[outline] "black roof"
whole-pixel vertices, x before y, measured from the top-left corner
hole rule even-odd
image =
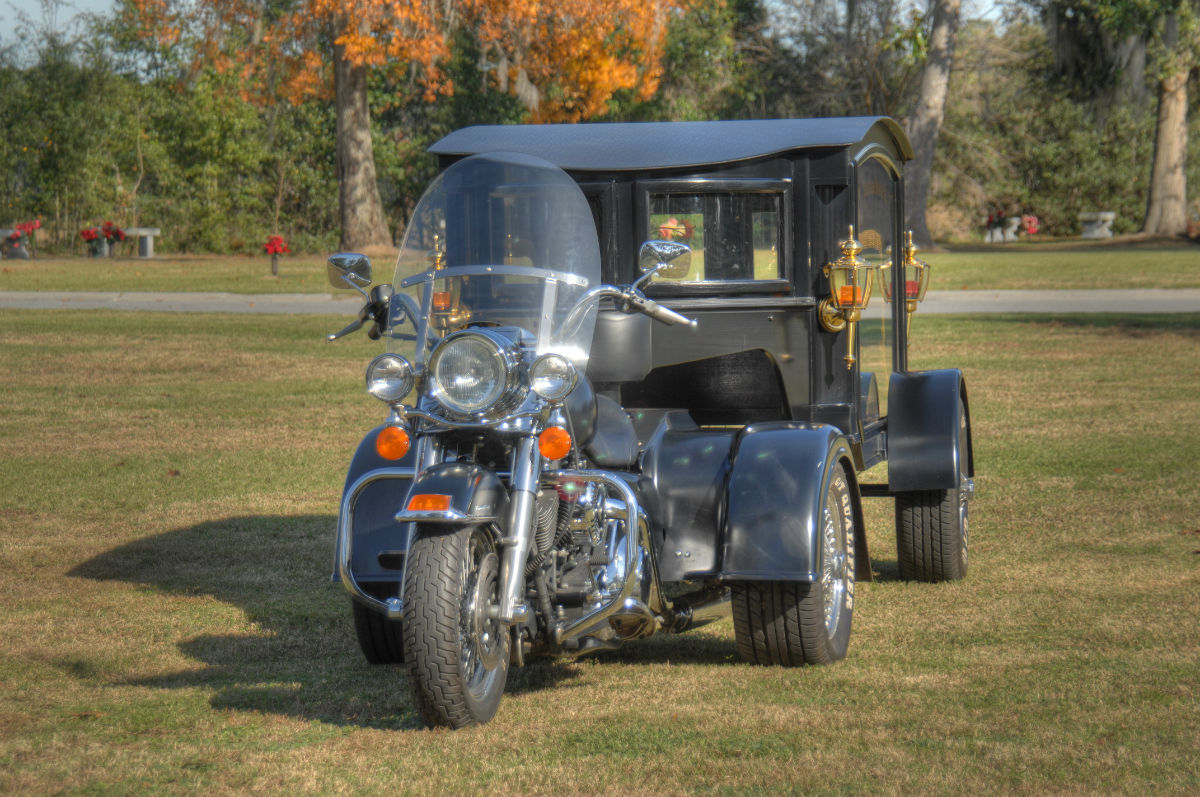
[[[905,133],[895,121],[887,117],[846,117],[838,118],[680,122],[473,126],[453,132],[431,146],[429,152],[444,156],[463,156],[485,152],[506,151],[538,156],[566,170],[591,171],[615,171],[686,167],[730,163],[775,155],[797,149],[820,148],[844,148],[871,138],[889,141],[902,161],[912,159],[913,153]]]

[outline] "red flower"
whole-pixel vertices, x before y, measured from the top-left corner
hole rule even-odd
[[[84,241],[89,243],[98,239],[100,235],[100,231],[99,228],[89,228],[81,231],[80,233],[81,237]]]
[[[290,253],[290,249],[282,236],[278,235],[270,235],[264,247],[265,252],[273,255],[285,253]]]
[[[105,221],[102,227],[101,231],[106,239],[110,242],[114,240],[119,241],[124,241],[126,237],[124,232],[121,228],[117,227],[110,221]]]

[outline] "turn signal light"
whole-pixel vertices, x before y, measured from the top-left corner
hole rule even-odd
[[[431,511],[446,511],[450,509],[451,505],[451,496],[440,494],[419,494],[411,497],[407,506],[407,511],[416,511],[420,512]]]
[[[397,426],[386,426],[377,435],[375,445],[377,453],[383,458],[389,460],[400,460],[408,453],[410,446],[410,438],[406,430]]]
[[[561,459],[569,453],[572,443],[570,435],[567,430],[561,427],[548,427],[539,436],[538,441],[539,451],[543,457],[549,460],[556,460]]]

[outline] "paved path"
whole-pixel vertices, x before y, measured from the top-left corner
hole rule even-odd
[[[361,298],[350,292],[337,297],[327,294],[142,293],[136,292],[36,292],[0,291],[0,309],[103,309],[175,312],[209,312],[354,315],[360,306]],[[1141,289],[1137,290],[983,291],[930,291],[919,312],[923,314],[1036,313],[1040,314],[1091,313],[1200,313],[1200,289]],[[880,312],[884,303],[872,301],[872,311]]]

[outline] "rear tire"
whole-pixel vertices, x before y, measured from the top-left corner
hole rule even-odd
[[[960,399],[958,444],[959,486],[952,489],[917,491],[897,494],[895,504],[898,560],[901,579],[935,583],[962,579],[966,576],[968,567],[968,495],[965,486],[969,478],[967,461],[969,446],[969,436],[966,411]]]
[[[855,518],[848,480],[841,464],[834,464],[835,471],[826,490],[819,518],[820,527],[817,569],[821,575],[819,580],[811,583],[791,582],[744,582],[731,584],[734,629],[739,655],[748,662],[765,665],[789,666],[830,664],[845,657],[850,637],[854,590],[854,538]]]
[[[360,649],[368,662],[377,665],[397,664],[404,662],[403,623],[397,620],[393,620],[356,602],[351,603],[355,631]]]
[[[499,560],[493,535],[483,527],[442,528],[422,526],[409,549],[404,587],[404,647],[418,712],[427,725],[457,728],[488,722],[497,711],[504,689],[509,663],[509,629],[486,613],[489,606],[498,604],[499,582]]]

